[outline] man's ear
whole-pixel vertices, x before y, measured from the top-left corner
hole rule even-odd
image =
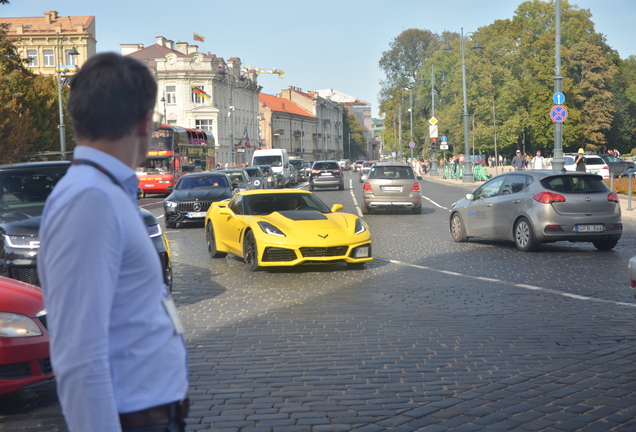
[[[153,110],[148,110],[144,115],[137,124],[136,129],[139,135],[143,137],[148,136],[152,134],[152,120]]]

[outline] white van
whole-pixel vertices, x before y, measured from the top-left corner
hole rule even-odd
[[[288,187],[290,184],[290,167],[288,155],[286,149],[267,149],[265,150],[255,150],[253,154],[252,165],[254,166],[263,165],[267,165],[271,166],[274,172],[278,174],[280,187]]]

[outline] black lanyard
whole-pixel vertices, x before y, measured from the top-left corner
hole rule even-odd
[[[125,191],[127,195],[129,195],[128,191],[120,181],[112,174],[102,166],[92,161],[84,159],[73,159],[72,162],[73,165],[88,165],[93,167],[97,169],[108,177],[113,183],[121,188]]]

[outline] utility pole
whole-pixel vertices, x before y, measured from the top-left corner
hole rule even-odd
[[[561,31],[560,20],[561,22],[560,0],[556,0],[556,14],[555,19],[556,23],[555,52],[556,63],[555,67],[554,86],[554,94],[556,95],[562,93],[562,82],[563,78],[561,75]],[[552,166],[554,170],[559,170],[563,169],[565,162],[563,157],[562,136],[562,122],[554,122],[554,146]]]
[[[232,94],[233,78],[233,74],[230,68],[227,72],[228,83],[229,103],[228,108],[229,135],[230,155],[230,168],[233,168],[235,164],[234,155],[233,128],[232,113],[233,109],[234,111]]]

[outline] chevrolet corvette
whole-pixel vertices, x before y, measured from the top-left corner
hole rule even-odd
[[[344,207],[336,203],[331,209],[311,192],[291,189],[277,191],[265,190],[255,190],[239,192],[230,201],[213,202],[206,214],[205,228],[208,253],[213,258],[221,258],[229,253],[242,257],[250,270],[255,271],[262,267],[291,266],[309,263],[344,262],[351,266],[359,267],[372,260],[371,237],[368,227],[364,220],[352,214],[338,212]]]

